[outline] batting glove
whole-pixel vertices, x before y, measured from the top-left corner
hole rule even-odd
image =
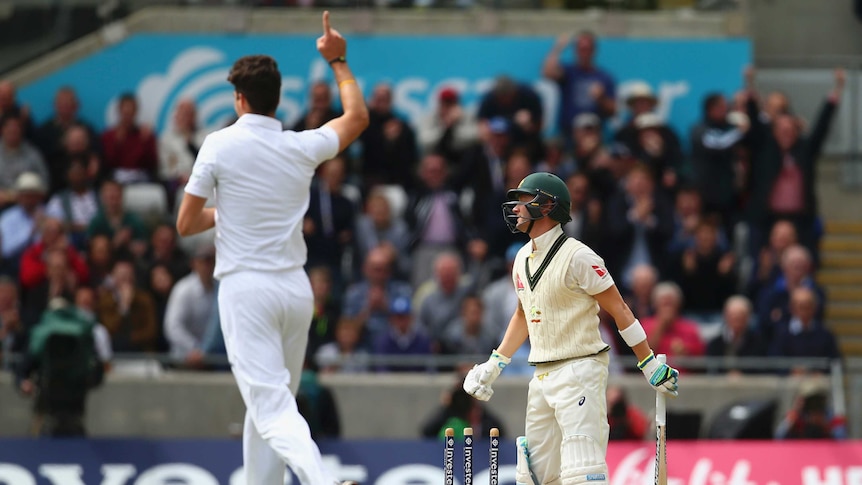
[[[463,386],[464,390],[469,394],[479,400],[485,401],[489,400],[493,393],[491,386],[502,371],[511,361],[511,359],[499,353],[495,350],[490,357],[485,363],[475,365],[466,375]]]
[[[679,372],[666,364],[658,361],[652,352],[650,355],[642,361],[638,363],[638,367],[642,372],[652,387],[657,390],[675,397],[678,395],[678,380]]]

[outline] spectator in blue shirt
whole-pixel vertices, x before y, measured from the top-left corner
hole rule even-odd
[[[823,357],[833,359],[839,359],[840,355],[835,336],[828,330],[816,316],[818,301],[817,293],[808,287],[798,287],[792,291],[790,304],[791,310],[790,318],[784,324],[780,325],[771,345],[771,354],[775,356],[800,358],[805,357]]]
[[[558,126],[561,136],[571,137],[571,123],[577,115],[584,113],[592,113],[604,120],[613,116],[616,111],[616,82],[609,73],[595,65],[596,39],[593,33],[585,31],[578,34],[574,40],[567,34],[559,37],[544,61],[542,68],[542,76],[558,83],[560,90],[560,108],[558,120]],[[564,48],[572,44],[576,61],[571,64],[563,64],[559,59]]]

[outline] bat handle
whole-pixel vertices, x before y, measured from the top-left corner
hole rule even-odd
[[[665,394],[659,391],[656,391],[656,402],[655,406],[656,410],[655,420],[657,426],[666,426],[666,401]],[[656,357],[658,361],[662,363],[667,363],[666,354],[658,354]]]

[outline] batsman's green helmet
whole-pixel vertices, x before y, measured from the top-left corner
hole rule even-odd
[[[571,203],[571,197],[567,186],[558,176],[547,172],[538,172],[529,175],[521,181],[517,188],[511,189],[507,192],[507,198],[511,201],[517,201],[521,195],[530,195],[534,197],[527,207],[533,219],[540,219],[543,215],[540,209],[549,202],[553,205],[551,209],[547,214],[550,218],[563,224],[571,221],[570,211]],[[507,214],[511,214],[511,207],[507,210],[507,206],[511,206],[512,202],[506,202],[504,206],[504,213],[508,224],[510,218]]]

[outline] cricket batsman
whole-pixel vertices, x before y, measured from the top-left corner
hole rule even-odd
[[[493,395],[492,384],[529,336],[531,348],[528,361],[536,367],[529,385],[524,440],[519,439],[516,478],[517,483],[539,485],[568,485],[609,482],[606,455],[609,431],[605,397],[608,376],[609,346],[600,338],[598,313],[601,306],[613,316],[623,339],[633,350],[639,361],[638,365],[651,386],[661,392],[677,396],[678,371],[657,360],[648,344],[644,330],[621,296],[602,259],[590,248],[574,238],[567,237],[560,226],[570,221],[570,195],[564,182],[552,173],[540,172],[525,177],[517,188],[509,190],[503,208],[504,219],[510,230],[526,233],[531,238],[517,254],[511,274],[520,304],[511,318],[501,343],[486,362],[474,366],[464,379],[464,390],[479,400],[487,401]]]

